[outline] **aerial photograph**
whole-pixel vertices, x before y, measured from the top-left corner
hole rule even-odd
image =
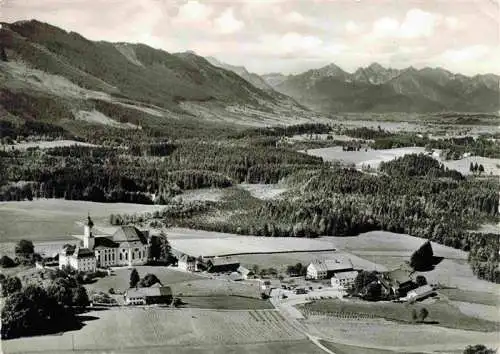
[[[500,354],[500,0],[0,0],[0,354],[449,354]]]

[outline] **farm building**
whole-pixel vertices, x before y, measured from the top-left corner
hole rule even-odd
[[[353,285],[358,273],[357,271],[348,271],[344,272],[340,272],[335,274],[334,275],[331,279],[331,286],[335,288],[342,288],[346,289]]]
[[[409,291],[406,296],[405,300],[410,301],[416,301],[427,297],[430,296],[435,293],[435,292],[432,286],[428,285],[425,285]]]
[[[255,275],[253,271],[246,268],[242,266],[240,266],[237,270],[238,273],[240,273],[243,279],[247,279],[254,276]]]
[[[148,260],[150,248],[148,232],[139,230],[132,226],[122,226],[111,236],[102,236],[96,237],[93,233],[93,222],[89,215],[87,222],[84,224],[83,248],[91,252],[95,258],[96,267],[123,266],[144,265]],[[60,255],[60,267],[66,264],[67,257],[64,251]],[[74,262],[69,265],[76,270],[83,270],[79,268],[76,268],[77,264]]]
[[[400,268],[384,273],[380,278],[380,282],[383,287],[386,288],[389,293],[393,294],[398,297],[404,297],[409,291],[414,289],[419,286],[411,279],[409,270]]]
[[[139,288],[129,289],[124,296],[126,305],[135,305],[158,304],[170,304],[172,301],[172,292],[170,287],[165,287],[161,286],[159,287]]]
[[[333,276],[335,273],[342,272],[353,271],[353,266],[351,260],[337,259],[327,259],[325,260],[316,260],[310,263],[307,268],[306,279],[325,279]]]
[[[183,269],[183,270],[193,272],[198,271],[197,263],[197,259],[195,257],[183,254],[179,257],[178,262],[178,268]]]
[[[69,267],[75,270],[86,272],[95,272],[97,267],[96,258],[94,254],[89,248],[74,247],[65,247],[59,255],[59,259],[58,261],[60,270],[64,267]]]
[[[236,272],[240,266],[240,263],[235,259],[231,257],[215,257],[208,260],[206,264],[208,272],[214,273],[227,272]]]

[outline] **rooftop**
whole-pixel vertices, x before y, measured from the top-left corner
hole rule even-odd
[[[84,258],[95,257],[94,252],[87,248],[76,247],[75,251],[72,254],[78,258]]]
[[[239,261],[231,257],[216,257],[209,260],[213,266],[214,266],[234,264],[239,264]]]
[[[167,296],[171,296],[172,292],[170,287],[142,287],[144,288],[131,289],[127,290],[126,295],[128,297],[146,297]]]
[[[114,242],[140,242],[146,245],[147,241],[147,240],[143,233],[135,227],[133,226],[122,226],[113,234],[112,238]]]
[[[356,271],[348,271],[344,272],[340,272],[335,274],[334,276],[336,279],[343,280],[355,278],[358,274],[358,272]]]
[[[315,266],[318,271],[327,271],[325,272],[331,271],[352,270],[353,268],[352,262],[348,259],[326,259],[324,260],[316,260],[311,263],[311,264]]]

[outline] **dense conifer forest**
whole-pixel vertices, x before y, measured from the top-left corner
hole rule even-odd
[[[0,149],[1,176],[0,199],[6,201],[42,198],[58,198],[104,202],[121,202],[166,205],[162,212],[133,219],[125,215],[113,215],[109,220],[114,224],[142,221],[247,235],[305,237],[332,236],[349,236],[372,230],[384,230],[417,236],[470,252],[469,260],[474,271],[481,278],[498,282],[498,238],[467,231],[477,229],[482,222],[498,221],[499,179],[467,177],[448,168],[427,154],[409,155],[381,164],[377,172],[368,173],[334,163],[326,163],[322,159],[299,152],[294,144],[282,143],[284,138],[302,134],[329,134],[334,127],[324,124],[304,124],[290,127],[255,128],[204,138],[182,136],[177,139],[150,136],[146,139],[115,140],[113,130],[97,140],[107,143],[96,146],[78,146],[20,150]],[[272,184],[280,182],[289,189],[280,199],[260,201],[240,189],[230,189],[242,182]],[[172,197],[185,191],[207,187],[230,188],[221,202],[173,202]],[[365,145],[376,144],[382,140],[394,142],[402,137],[379,129],[357,128],[342,131]],[[472,149],[491,148],[490,139],[459,139],[433,141],[434,147],[458,149],[462,146]],[[6,124],[7,137],[12,125]],[[402,146],[416,141],[409,138]],[[43,123],[41,133],[46,133]],[[426,138],[421,143],[432,141]]]

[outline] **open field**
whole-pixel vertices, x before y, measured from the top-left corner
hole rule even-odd
[[[363,148],[359,151],[343,151],[341,146],[334,147],[306,150],[309,155],[321,157],[326,161],[331,161],[340,160],[346,163],[352,163],[359,167],[362,165],[370,165],[370,167],[375,168],[383,161],[389,161],[407,154],[422,153],[426,150],[422,147],[413,147],[390,149],[377,150],[369,149],[366,152]]]
[[[339,248],[359,255],[366,254],[375,255],[408,257],[428,240],[404,234],[400,234],[383,231],[372,231],[352,237],[329,237]],[[463,251],[431,242],[435,256],[437,256],[454,259],[467,259],[467,253]]]
[[[255,310],[274,309],[273,305],[267,300],[235,296],[212,296],[206,297],[182,297],[183,304],[182,307],[209,309],[224,310]]]
[[[496,332],[500,330],[500,325],[497,323],[466,315],[457,308],[448,302],[440,300],[430,301],[426,303],[418,303],[414,305],[403,303],[381,302],[372,303],[363,301],[351,300],[347,301],[337,300],[320,300],[300,306],[299,308],[306,316],[310,313],[318,313],[329,314],[337,316],[338,314],[347,315],[357,318],[380,318],[405,323],[411,323],[411,311],[414,309],[419,310],[425,307],[429,312],[426,322],[431,323],[435,323],[437,326],[465,330],[491,332]]]
[[[496,322],[500,322],[500,316],[499,318],[500,310],[500,306],[492,306],[469,302],[451,301],[451,303],[455,306],[464,314],[468,316],[483,319],[489,321]]]
[[[218,279],[211,279],[207,278],[205,279],[201,279],[176,283],[170,285],[172,289],[173,294],[182,298],[188,296],[199,297],[222,296],[237,296],[261,299],[261,284],[257,281],[241,281],[235,282],[230,280]]]
[[[341,258],[350,259],[353,264],[354,268],[371,270],[385,271],[389,269],[383,265],[378,264],[357,256],[353,254],[341,251],[333,251],[328,252],[309,252],[272,254],[262,254],[242,255],[237,257],[240,262],[245,266],[250,267],[256,264],[261,268],[267,268],[271,267],[279,269],[284,268],[289,265],[294,265],[299,262],[306,265],[316,259]]]
[[[447,297],[452,301],[467,302],[486,305],[493,306],[500,306],[500,297],[498,294],[498,292],[488,293],[476,291],[469,291],[461,289],[440,289],[439,292]]]
[[[29,148],[33,148],[37,147],[41,149],[47,149],[57,147],[64,147],[77,145],[82,146],[98,146],[96,145],[87,143],[73,140],[55,140],[51,141],[44,141],[22,142],[11,145],[5,145],[5,149],[25,150]]]
[[[162,206],[121,203],[98,203],[82,201],[72,201],[60,199],[40,199],[31,201],[9,202],[0,202],[0,242],[15,242],[23,238],[35,241],[53,241],[70,240],[72,234],[81,234],[84,230],[74,222],[84,221],[90,211],[95,224],[107,224],[109,220],[109,215],[113,213],[125,213],[129,214],[147,212],[161,209]]]
[[[381,320],[351,320],[331,318],[326,319],[311,319],[304,322],[310,332],[322,338],[326,341],[341,345],[339,349],[349,350],[355,347],[369,348],[380,351],[364,352],[368,354],[386,354],[382,350],[397,353],[446,353],[461,354],[466,346],[473,344],[481,343],[493,348],[498,348],[498,332],[492,332],[488,333],[458,330],[429,325],[420,325],[404,324]],[[362,351],[346,351],[345,353],[351,354],[365,353]]]
[[[136,347],[120,349],[119,354],[137,354],[138,352],[148,354],[204,354],[208,353],[215,354],[253,354],[257,353],[262,354],[324,354],[324,351],[317,347],[311,342],[307,340],[258,343],[232,344],[221,344],[182,346],[150,346],[140,348]],[[118,354],[117,350],[111,349],[106,350],[78,350],[78,354]],[[64,349],[51,352],[55,354],[67,354],[74,353],[77,351],[67,350]],[[40,348],[32,351],[22,351],[26,354],[35,353],[41,353]]]
[[[500,175],[500,159],[490,158],[478,156],[472,156],[457,160],[452,160],[442,161],[443,164],[450,169],[454,169],[465,175],[473,174],[469,171],[470,163],[477,163],[478,165],[482,164],[484,168],[484,175]]]
[[[150,348],[155,349],[162,348],[163,352],[177,352],[177,348],[184,347],[187,354],[190,347],[251,344],[277,342],[286,344],[304,340],[306,336],[290,325],[276,310],[232,311],[225,311],[190,309],[170,309],[154,307],[147,308],[118,308],[85,314],[91,318],[99,318],[88,322],[80,331],[67,332],[58,336],[43,336],[11,340],[2,342],[4,353],[14,353],[43,351],[53,353],[60,351],[100,351],[113,350],[117,353],[121,353],[125,350],[145,352]],[[219,351],[223,353],[232,351]],[[313,350],[308,352],[317,353]]]
[[[204,278],[194,273],[179,271],[175,269],[159,266],[137,266],[133,268],[136,268],[141,278],[150,273],[155,274],[164,286],[171,286],[172,284],[195,280]],[[116,291],[123,291],[129,288],[129,284],[131,269],[123,268],[116,268],[113,275],[100,278],[94,283],[85,285],[88,290],[97,290],[107,292],[111,287]]]
[[[173,200],[180,200],[188,202],[189,201],[212,201],[216,202],[222,199],[224,194],[224,190],[220,188],[206,188],[202,189],[189,190],[185,191],[181,194],[174,197]]]
[[[412,147],[374,150],[372,149],[356,151],[343,151],[341,146],[334,147],[314,149],[307,150],[307,153],[311,155],[321,157],[326,161],[334,161],[339,160],[349,164],[354,164],[358,168],[364,165],[373,168],[377,168],[382,161],[386,162],[408,154],[414,154],[425,153],[425,147]],[[500,175],[500,169],[498,166],[500,163],[500,159],[491,158],[476,156],[467,157],[459,160],[443,160],[439,158],[440,149],[435,149],[433,157],[450,169],[454,169],[465,175],[472,174],[469,170],[470,162],[474,163],[483,164],[485,170],[484,175]]]
[[[330,243],[319,240],[302,238],[276,237],[238,236],[226,237],[222,236],[218,238],[205,237],[201,238],[170,238],[172,248],[183,253],[195,256],[199,255],[208,256],[219,256],[235,254],[246,254],[263,253],[305,251],[320,251],[333,250],[334,246]]]
[[[278,197],[283,193],[287,191],[287,188],[281,187],[277,184],[240,184],[239,187],[248,191],[253,197],[264,200],[269,199],[274,199]]]
[[[326,341],[320,341],[322,345],[333,351],[336,354],[397,354],[397,352],[390,350],[378,349],[365,347],[345,345],[343,344],[334,343]],[[420,353],[411,353],[405,352],[407,353],[398,353],[401,354],[422,354]]]

